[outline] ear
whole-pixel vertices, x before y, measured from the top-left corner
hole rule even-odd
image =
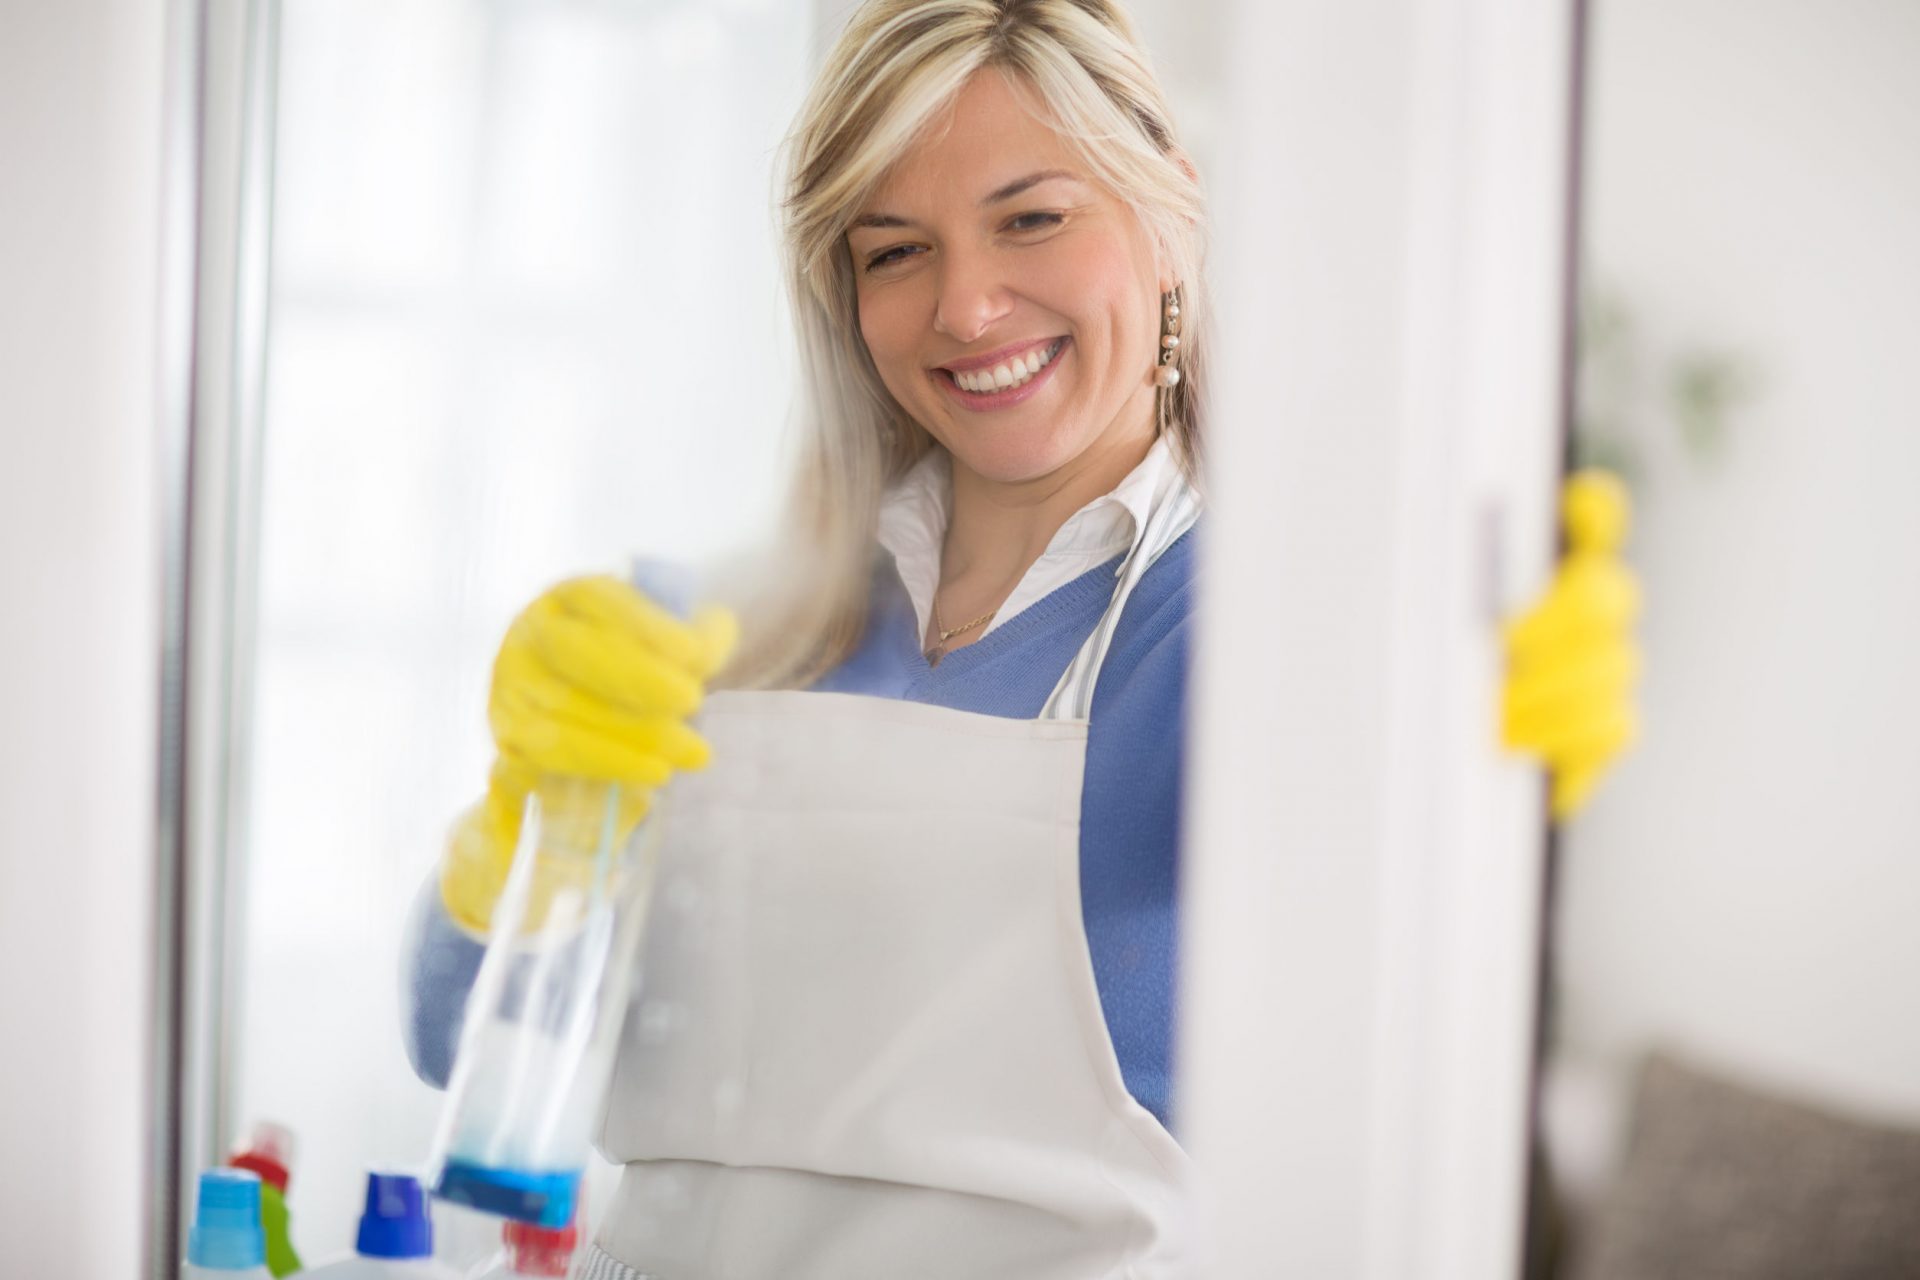
[[[1157,236],[1154,252],[1154,268],[1158,291],[1162,295],[1171,292],[1182,282],[1176,271],[1173,259],[1166,245],[1158,242]]]
[[[1185,149],[1175,144],[1167,154],[1175,162],[1194,185],[1198,186],[1200,181],[1197,167]],[[1166,257],[1164,247],[1158,247],[1156,254],[1156,270],[1161,294],[1169,292],[1180,282],[1173,278]]]
[[[1163,250],[1156,253],[1155,269],[1158,292],[1163,296],[1172,291],[1180,282],[1175,276],[1166,255]]]

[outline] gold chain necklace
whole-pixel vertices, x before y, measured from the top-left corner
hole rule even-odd
[[[947,642],[952,638],[978,627],[991,620],[996,611],[990,611],[960,626],[950,629],[945,628],[939,612],[936,596],[932,604],[933,621],[939,636],[938,641],[925,651],[925,656],[930,663],[936,663],[946,652]]]

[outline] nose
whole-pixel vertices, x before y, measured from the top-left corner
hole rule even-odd
[[[1005,287],[990,255],[949,250],[940,265],[934,325],[936,331],[963,345],[971,345],[1012,310],[1012,292]]]

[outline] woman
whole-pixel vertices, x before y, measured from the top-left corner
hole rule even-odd
[[[784,210],[810,430],[785,547],[801,552],[748,599],[738,653],[722,614],[681,623],[622,583],[585,579],[548,592],[514,623],[496,666],[491,715],[500,752],[487,799],[456,827],[418,969],[412,1049],[424,1076],[445,1079],[450,1022],[474,949],[452,926],[483,926],[529,789],[548,773],[607,779],[642,797],[675,770],[712,766],[675,781],[639,1016],[629,1018],[600,1146],[627,1169],[586,1272],[589,1276],[1058,1277],[1183,1275],[1195,1268],[1186,1157],[1171,1135],[1176,858],[1206,347],[1202,196],[1128,17],[1110,0],[868,0],[837,43],[794,131]],[[723,687],[686,727],[714,673]]]

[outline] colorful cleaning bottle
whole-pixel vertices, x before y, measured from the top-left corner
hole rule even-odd
[[[217,1169],[203,1172],[198,1181],[194,1222],[190,1231],[186,1261],[181,1272],[183,1280],[270,1280],[271,1274],[265,1264],[265,1243],[260,1214],[260,1178],[249,1170]]]
[[[507,1220],[502,1227],[502,1252],[470,1273],[470,1280],[549,1280],[566,1277],[579,1240],[579,1220],[584,1197],[576,1197],[576,1218],[563,1228],[547,1228],[519,1220]]]
[[[265,1235],[266,1265],[276,1280],[300,1271],[303,1265],[290,1240],[290,1217],[285,1198],[289,1182],[294,1150],[294,1137],[287,1128],[271,1122],[260,1120],[228,1159],[229,1167],[255,1172],[261,1180],[261,1221]]]
[[[368,1175],[365,1208],[359,1224],[355,1253],[305,1272],[301,1275],[329,1280],[459,1280],[457,1272],[433,1258],[433,1233],[426,1197],[418,1180],[412,1175],[374,1172]]]

